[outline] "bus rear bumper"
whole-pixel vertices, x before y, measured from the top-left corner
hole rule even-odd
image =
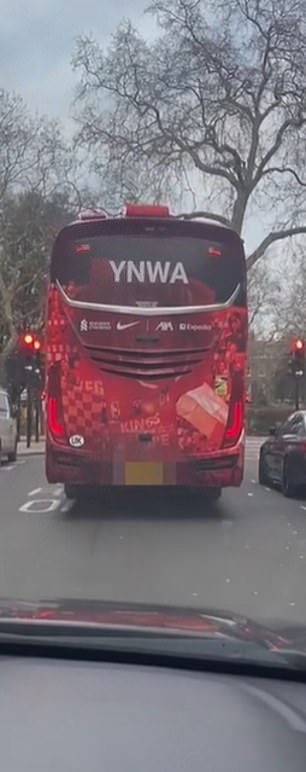
[[[240,487],[243,477],[243,448],[239,446],[220,453],[215,453],[208,457],[190,460],[174,462],[144,461],[127,461],[118,463],[110,461],[99,461],[93,456],[78,450],[64,449],[54,449],[47,446],[46,463],[46,474],[49,483],[61,483],[108,487],[113,486],[131,486],[135,487],[150,486],[213,487]]]

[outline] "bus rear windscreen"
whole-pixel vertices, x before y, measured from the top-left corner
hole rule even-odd
[[[103,235],[73,239],[67,237],[61,240],[53,264],[53,280],[57,279],[78,300],[119,305],[191,306],[201,304],[225,303],[237,291],[236,304],[245,305],[245,267],[242,249],[238,240],[227,243],[227,239],[215,241],[197,237],[142,232],[138,234],[121,234]]]

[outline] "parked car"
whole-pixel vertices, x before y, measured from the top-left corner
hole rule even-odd
[[[279,485],[284,495],[288,497],[294,496],[301,488],[306,487],[306,409],[293,412],[282,424],[271,427],[269,437],[260,448],[258,475],[259,483],[263,485],[272,484]]]
[[[11,404],[7,393],[4,389],[0,389],[0,458],[7,457],[9,461],[15,461],[17,456],[17,423],[14,410]]]

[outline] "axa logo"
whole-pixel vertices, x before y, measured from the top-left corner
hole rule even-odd
[[[156,331],[167,332],[173,332],[174,329],[173,324],[171,321],[162,321],[157,325],[156,330]]]
[[[85,318],[80,321],[80,331],[83,332],[87,332],[88,330],[88,322]]]
[[[142,260],[137,263],[131,260],[123,260],[118,263],[111,259],[109,263],[113,273],[115,284],[124,281],[129,284],[136,282],[156,284],[156,283],[167,284],[174,284],[178,282],[185,284],[189,284],[189,280],[184,266],[182,262],[178,262],[174,265],[169,261],[162,262],[158,261]]]

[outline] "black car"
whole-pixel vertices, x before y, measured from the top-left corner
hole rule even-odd
[[[259,483],[265,485],[273,483],[280,486],[284,495],[288,497],[294,496],[301,489],[306,486],[306,411],[301,410],[293,413],[285,422],[270,429],[270,436],[263,444],[260,449],[258,475]]]

